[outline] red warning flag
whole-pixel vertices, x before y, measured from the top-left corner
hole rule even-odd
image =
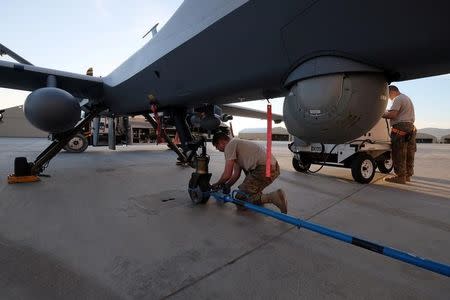
[[[157,124],[156,133],[157,137],[156,141],[157,145],[160,143],[164,142],[164,137],[163,139],[161,130],[162,132],[161,120],[158,113],[156,104],[151,104],[151,111],[153,112],[155,120],[156,120]]]
[[[267,148],[266,155],[266,177],[270,177],[271,175],[271,164],[272,136],[272,112],[271,105],[269,102],[267,105],[267,145],[266,150]]]

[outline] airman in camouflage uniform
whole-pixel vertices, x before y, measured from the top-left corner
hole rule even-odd
[[[389,98],[394,100],[392,107],[383,116],[383,117],[391,120],[392,131],[391,132],[392,154],[392,158],[394,166],[395,177],[385,179],[389,182],[403,184],[410,180],[414,173],[414,158],[416,150],[416,129],[414,125],[415,118],[414,107],[409,97],[401,93],[397,87],[391,85],[389,88]]]
[[[238,180],[242,171],[247,175],[239,188],[240,193],[235,196],[238,198],[247,201],[257,205],[262,205],[266,203],[271,203],[278,207],[282,213],[287,213],[287,204],[284,192],[280,189],[267,194],[261,192],[276,179],[280,173],[280,169],[277,160],[272,155],[271,160],[271,177],[266,177],[266,152],[264,147],[256,143],[236,138],[230,139],[225,133],[216,133],[213,138],[213,144],[219,151],[224,152],[226,162],[224,171],[219,180],[212,187],[217,187],[223,185],[230,187]]]
[[[261,205],[264,203],[270,203],[265,200],[267,199],[266,195],[262,194],[262,191],[276,179],[280,175],[280,171],[278,163],[271,167],[271,176],[266,178],[266,169],[265,165],[257,166],[254,170],[247,172],[244,180],[241,185],[238,186],[239,190],[243,192],[243,195],[237,195],[237,198],[244,200],[250,201],[254,204]],[[248,195],[248,198],[244,196]]]

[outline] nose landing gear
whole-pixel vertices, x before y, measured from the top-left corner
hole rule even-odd
[[[188,189],[191,200],[194,204],[204,204],[209,200],[210,196],[210,180],[212,175],[213,174],[209,173],[208,167],[210,158],[206,153],[206,141],[203,140],[201,145],[202,151],[200,155],[195,156],[193,162],[196,170],[192,174],[189,182]]]

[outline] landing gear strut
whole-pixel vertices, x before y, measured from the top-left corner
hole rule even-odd
[[[196,141],[193,136],[186,121],[186,111],[182,109],[173,109],[171,113],[175,122],[177,131],[179,135],[181,142],[181,148],[176,145],[172,140],[166,133],[165,130],[159,130],[162,137],[167,143],[168,147],[175,152],[178,156],[178,164],[184,165],[188,165],[196,169],[195,163],[195,159],[202,156],[197,156],[197,150],[204,144],[203,140]],[[158,124],[158,120],[159,116],[153,116],[149,113],[145,113],[144,116],[154,129],[158,130],[160,125]]]
[[[166,134],[165,129],[161,131],[162,136],[167,143],[168,147],[175,152],[178,156],[178,160],[182,162],[187,162],[187,158],[184,153],[181,152],[177,145],[175,145],[170,137]],[[146,113],[148,114],[144,114],[144,116],[154,129],[157,130],[158,126],[158,124],[154,117],[152,117],[150,113]]]
[[[81,129],[93,119],[101,110],[93,109],[77,126],[67,132],[55,134],[53,137],[53,142],[36,158],[34,162],[28,162],[25,157],[19,157],[15,159],[14,166],[14,174],[7,177],[9,183],[27,182],[33,182],[39,180],[38,176],[45,170],[50,160],[58,154],[67,144],[71,139],[79,133]]]
[[[196,155],[193,160],[196,170],[192,174],[189,183],[188,187],[189,191],[189,195],[191,199],[194,204],[204,204],[209,200],[210,196],[210,180],[212,175],[213,174],[209,173],[208,167],[210,159],[206,152],[206,141],[202,139],[202,146],[201,144],[202,151],[200,155]]]

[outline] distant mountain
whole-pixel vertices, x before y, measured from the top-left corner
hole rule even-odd
[[[418,129],[418,132],[430,134],[436,137],[437,137],[438,140],[443,136],[450,134],[450,129],[432,128],[421,128],[423,129]]]

